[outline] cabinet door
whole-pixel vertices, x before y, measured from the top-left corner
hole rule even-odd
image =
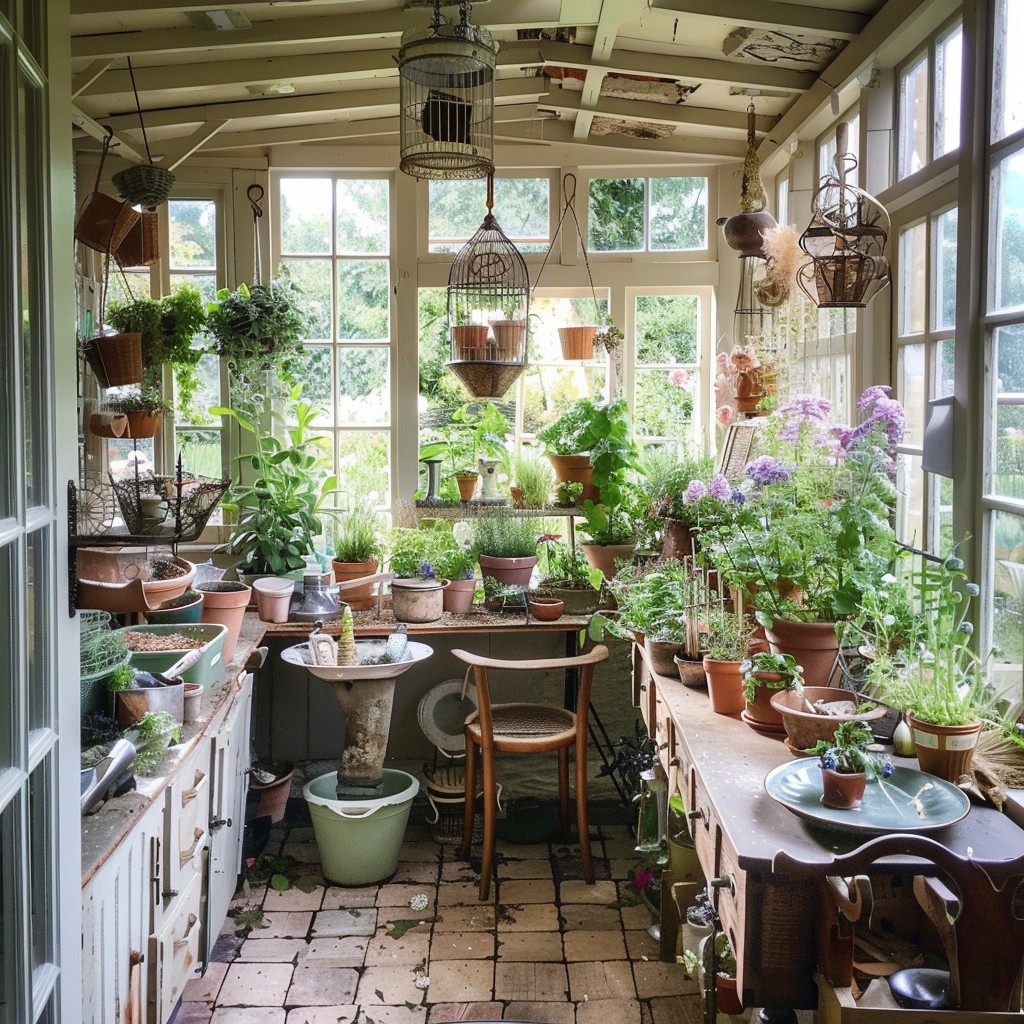
[[[166,791],[164,859],[165,886],[161,893],[165,911],[173,912],[172,903],[204,869],[203,851],[207,843],[211,801],[210,758],[210,743],[203,739],[181,769]],[[157,923],[153,931],[160,930]]]
[[[206,904],[207,921],[205,961],[225,919],[236,885],[241,862],[245,804],[250,763],[250,731],[252,684],[252,674],[242,677],[240,687],[221,727],[213,738],[212,755],[213,796],[209,826],[210,840],[210,866],[208,898]]]
[[[137,960],[147,952],[149,937],[157,917],[161,890],[163,819],[162,808],[158,803],[148,810],[82,890],[82,1024],[108,1024],[112,1021],[141,1020],[147,997],[147,968]],[[82,826],[84,835],[89,831],[89,817],[84,817]]]
[[[150,997],[150,1020],[160,1024],[168,1020],[180,998],[185,984],[192,976],[200,955],[202,936],[200,916],[202,911],[202,875],[198,872],[192,875],[186,888],[166,915],[160,932],[152,937],[149,960],[152,966]]]

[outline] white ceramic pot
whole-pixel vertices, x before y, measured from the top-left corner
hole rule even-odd
[[[448,581],[444,580],[413,578],[392,579],[392,611],[397,622],[421,623],[435,621],[443,616],[443,593]]]

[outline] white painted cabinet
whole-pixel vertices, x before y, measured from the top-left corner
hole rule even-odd
[[[223,923],[239,871],[249,755],[252,675],[244,675],[229,686],[202,732],[187,745],[165,779],[146,784],[152,794],[138,793],[113,801],[94,818],[83,818],[83,829],[110,829],[111,845],[83,886],[83,1024],[165,1024],[175,1009],[187,981],[201,968]]]

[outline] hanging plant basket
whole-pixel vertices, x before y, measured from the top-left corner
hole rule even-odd
[[[598,326],[558,327],[558,332],[563,359],[568,360],[589,360],[593,358],[594,340],[598,331]]]
[[[141,383],[143,371],[141,332],[122,333],[98,335],[89,340],[84,347],[86,358],[100,385],[104,388]]]
[[[448,361],[447,366],[458,378],[473,398],[501,399],[516,381],[525,368],[525,364],[511,362],[479,360]]]
[[[175,182],[175,177],[169,170],[150,163],[133,165],[113,175],[112,181],[121,196],[132,204],[153,211],[166,200]]]
[[[150,212],[143,212],[120,244],[112,250],[115,259],[120,268],[148,266],[155,264],[160,258],[158,223],[158,215]]]

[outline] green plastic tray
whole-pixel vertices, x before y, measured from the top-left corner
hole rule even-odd
[[[227,628],[220,624],[207,623],[191,625],[179,624],[133,626],[120,629],[118,633],[137,632],[153,633],[165,635],[179,633],[185,636],[204,639],[206,643],[199,661],[181,675],[185,681],[199,684],[205,689],[218,681],[223,671],[222,651]],[[131,663],[133,668],[151,672],[162,672],[174,665],[187,651],[183,649],[175,651],[145,652],[132,652]]]

